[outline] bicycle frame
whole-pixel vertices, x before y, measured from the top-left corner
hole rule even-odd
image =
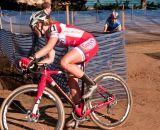
[[[55,70],[50,70],[44,69],[42,72],[41,79],[38,86],[38,90],[36,98],[36,101],[32,111],[32,116],[35,117],[38,115],[36,114],[38,109],[38,106],[42,97],[44,89],[45,89],[46,85],[46,83],[47,83],[54,87],[55,86],[57,87],[59,91],[63,94],[70,103],[71,105],[75,107],[75,105],[71,100],[69,97],[61,88],[54,80],[51,76],[51,75],[60,74],[63,72]]]
[[[36,115],[38,108],[38,106],[42,97],[44,89],[45,89],[46,85],[46,83],[48,83],[52,86],[57,88],[69,102],[72,106],[74,109],[75,107],[75,112],[77,115],[83,117],[81,116],[86,116],[90,114],[91,112],[96,111],[99,109],[104,107],[108,105],[115,100],[115,96],[111,95],[110,100],[111,98],[111,100],[104,102],[99,103],[98,105],[90,109],[88,109],[84,112],[83,113],[84,105],[85,105],[84,102],[81,102],[79,106],[75,105],[74,103],[69,97],[61,88],[54,80],[51,76],[51,75],[60,74],[63,72],[55,70],[50,70],[44,69],[42,72],[41,78],[38,88],[38,90],[36,98],[36,102],[33,108],[32,113],[32,117],[37,117],[37,113]],[[107,91],[102,87],[98,85],[99,90],[100,89],[107,94]],[[104,97],[106,95],[102,95],[102,93],[97,89],[96,91],[102,96]],[[82,86],[82,91],[84,91],[84,86]]]

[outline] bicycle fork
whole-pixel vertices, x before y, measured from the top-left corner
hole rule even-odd
[[[27,120],[30,122],[38,122],[39,118],[40,115],[38,106],[40,102],[41,96],[36,102],[32,110],[32,112],[29,110],[27,113]]]
[[[27,117],[28,121],[33,122],[37,122],[39,118],[40,115],[39,110],[39,106],[43,93],[44,90],[46,86],[46,76],[42,75],[41,80],[38,87],[38,90],[35,103],[33,107],[32,112],[29,110],[27,113]]]

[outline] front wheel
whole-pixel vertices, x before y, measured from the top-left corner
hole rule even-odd
[[[30,115],[32,110],[35,103],[35,99],[37,94],[37,89],[38,91],[37,85],[33,84],[28,84],[30,85],[25,85],[20,87],[15,90],[7,97],[3,103],[1,108],[0,119],[1,129],[4,130],[25,130],[23,129],[32,130],[43,130],[41,129],[48,130],[63,130],[64,123],[65,121],[64,108],[62,103],[60,99],[51,89],[47,88],[45,88],[42,99],[41,100],[39,105],[38,114],[39,115],[36,119],[32,120]]]
[[[113,102],[106,106],[91,113],[91,115],[90,115],[93,121],[100,127],[104,129],[111,129],[116,127],[124,123],[128,116],[131,110],[132,106],[132,100],[131,93],[124,80],[119,76],[115,74],[109,73],[104,73],[102,74],[101,74],[94,79],[98,85],[99,86],[101,86],[101,88],[99,87],[96,89],[89,101],[89,107],[92,108],[96,107],[99,104],[104,102],[104,103],[110,100],[109,95],[113,95],[115,98],[114,102]]]

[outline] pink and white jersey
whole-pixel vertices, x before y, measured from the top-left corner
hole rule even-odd
[[[76,27],[70,26],[72,25],[68,25],[61,23],[57,22],[53,22],[50,27],[49,30],[48,37],[57,37],[58,39],[57,45],[60,46],[77,46],[90,38],[94,37],[90,34]]]
[[[80,29],[76,27],[57,22],[53,22],[55,23],[52,23],[49,29],[48,36],[48,38],[54,37],[58,38],[58,41],[56,45],[61,47],[65,46],[67,47],[72,46],[79,51],[82,56],[82,61],[85,61],[87,63],[98,51],[98,44],[96,40],[91,34]]]

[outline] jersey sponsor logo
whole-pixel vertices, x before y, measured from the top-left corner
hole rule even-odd
[[[70,28],[66,28],[63,32],[65,35],[73,37],[82,37],[82,36],[84,32],[84,31],[78,29]]]
[[[83,49],[88,50],[89,50],[95,47],[96,46],[96,42],[95,39],[91,38],[90,39],[80,45]]]

